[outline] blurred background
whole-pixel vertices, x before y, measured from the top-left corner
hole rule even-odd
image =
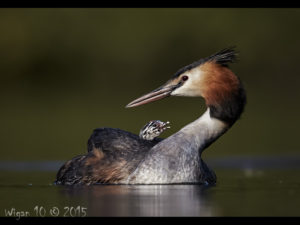
[[[300,39],[300,9],[201,9],[178,8],[148,9],[70,8],[52,9],[17,9],[1,8],[0,13],[0,119],[0,142],[1,160],[65,160],[86,152],[86,143],[94,128],[105,126],[124,129],[136,133],[148,121],[154,119],[171,122],[171,128],[161,136],[167,137],[200,116],[205,110],[204,99],[173,97],[132,109],[125,109],[125,105],[134,99],[156,88],[165,82],[180,68],[229,46],[236,45],[239,52],[239,62],[231,65],[232,70],[241,78],[247,91],[248,103],[241,119],[223,136],[204,152],[203,158],[227,157],[239,155],[251,155],[267,156],[294,155],[299,153],[299,99],[300,69],[299,65]]]

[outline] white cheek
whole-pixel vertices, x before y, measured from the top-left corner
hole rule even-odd
[[[189,84],[187,83],[189,82],[185,82],[183,85],[172,92],[171,95],[176,96],[193,96],[194,91],[191,89]]]
[[[182,86],[174,90],[171,94],[171,95],[176,96],[201,96],[199,84],[202,76],[200,75],[202,75],[201,71],[197,70],[198,71],[194,70],[196,71],[192,71],[188,74],[189,78]]]

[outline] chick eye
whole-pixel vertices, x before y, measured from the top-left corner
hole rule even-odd
[[[188,80],[189,77],[186,75],[182,76],[181,80],[182,78],[182,81],[184,81]]]

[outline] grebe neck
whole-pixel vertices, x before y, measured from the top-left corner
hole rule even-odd
[[[200,154],[201,154],[203,150],[209,146],[212,143],[219,137],[227,131],[229,127],[228,124],[218,119],[211,116],[211,109],[207,108],[206,112],[196,120],[192,122],[184,127],[179,131],[180,133],[184,134],[184,136],[191,139],[192,140],[186,140],[190,142],[190,143],[193,142],[194,147],[198,149]]]

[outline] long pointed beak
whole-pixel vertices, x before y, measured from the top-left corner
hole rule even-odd
[[[155,101],[162,99],[166,97],[170,96],[171,92],[178,86],[176,85],[172,85],[168,86],[164,85],[163,86],[152,91],[138,98],[126,105],[126,108],[134,107],[149,103]]]

